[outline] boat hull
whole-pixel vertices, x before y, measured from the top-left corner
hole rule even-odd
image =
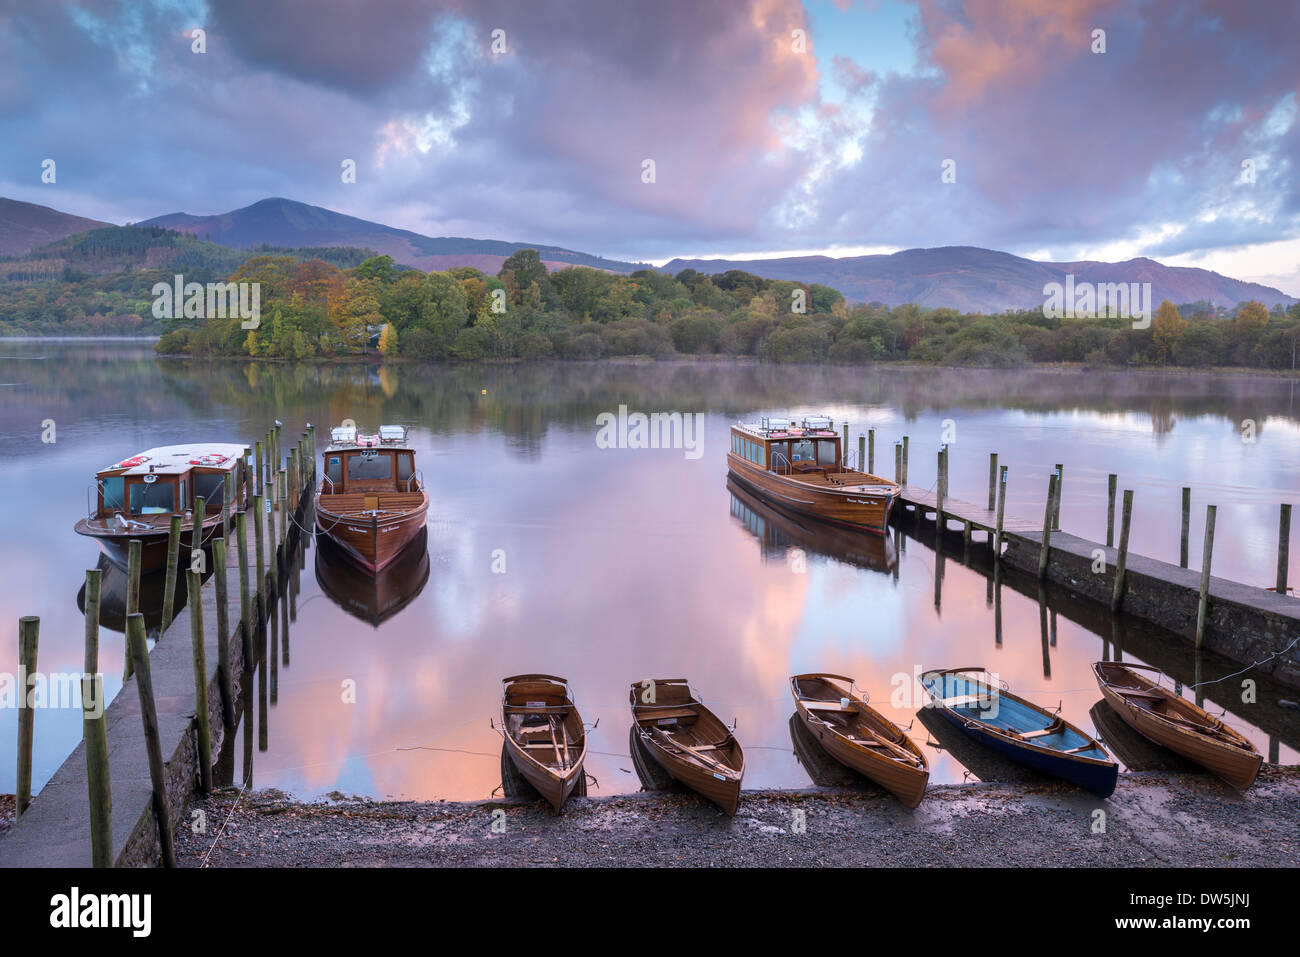
[[[1131,728],[1144,737],[1207,769],[1236,789],[1245,790],[1252,786],[1262,765],[1263,756],[1237,732],[1227,729],[1233,738],[1245,744],[1245,748],[1218,741],[1204,735],[1181,730],[1169,721],[1134,703],[1108,685],[1098,666],[1094,666],[1103,698],[1114,712]],[[1163,688],[1139,678],[1144,688],[1152,688],[1171,699],[1177,697]],[[1204,714],[1203,710],[1180,698],[1185,707]]]
[[[681,759],[648,736],[643,735],[642,741],[653,758],[672,778],[717,805],[729,815],[734,816],[738,808],[742,783],[740,778],[728,778],[721,781],[713,772]]]
[[[369,571],[381,571],[397,559],[425,527],[428,507],[427,495],[418,506],[394,515],[368,516],[335,512],[330,507],[329,496],[317,495],[315,502],[315,520],[318,531],[327,537],[358,565]]]
[[[838,526],[881,535],[885,534],[897,492],[865,493],[820,486],[761,468],[734,454],[728,453],[728,465],[730,476],[760,497],[786,510]]]
[[[892,794],[908,808],[916,808],[924,797],[929,775],[928,761],[903,731],[856,695],[851,698],[873,724],[877,724],[884,734],[920,760],[920,766],[916,767],[890,757],[889,753],[863,745],[840,733],[823,721],[818,720],[794,687],[796,709],[800,720],[827,753],[838,762],[871,780]],[[798,676],[792,680],[792,684],[800,678],[813,676]]]
[[[541,796],[559,813],[564,804],[574,791],[583,772],[581,759],[571,771],[563,775],[556,775],[534,761],[511,738],[506,737],[507,752],[516,769]]]
[[[1117,785],[1118,767],[1099,742],[1073,725],[1023,698],[995,688],[980,679],[968,677],[970,669],[927,672],[921,676],[921,682],[933,708],[965,734],[990,750],[1026,767],[1061,778],[1104,798],[1109,797]],[[988,719],[961,713],[954,704],[959,696],[973,696],[986,700],[991,696],[996,702],[997,724],[993,723],[994,710],[987,708]],[[1087,753],[1072,753],[1045,745],[1053,737]],[[1049,727],[1056,729],[1049,735],[1032,740],[1040,728]],[[958,697],[947,698],[955,690]]]
[[[540,674],[527,674],[503,679],[502,728],[506,753],[521,776],[559,813],[565,802],[583,779],[587,740],[581,717],[569,693],[566,679]],[[531,743],[546,760],[531,753],[525,745]],[[559,766],[558,756],[562,753],[568,756],[564,766]],[[563,736],[565,749],[560,748],[558,734]],[[555,765],[548,763],[553,753],[557,755]]]
[[[94,540],[106,558],[116,566],[124,570],[128,568],[130,542],[138,539],[141,543],[141,572],[146,573],[166,569],[168,557],[169,528],[125,532],[100,528],[83,518],[73,527],[77,533]],[[192,528],[186,525],[181,532],[178,554],[178,567],[187,566],[190,562]],[[205,520],[202,533],[204,543],[210,542],[214,532],[219,535],[220,517]]]
[[[671,777],[734,816],[738,807],[744,771],[743,749],[728,727],[696,698],[685,679],[656,679],[650,683],[631,684],[629,696],[635,731],[649,756]],[[649,686],[654,688],[653,701],[640,697]]]

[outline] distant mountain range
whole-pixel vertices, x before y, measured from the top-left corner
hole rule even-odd
[[[1208,301],[1227,308],[1247,299],[1288,306],[1297,301],[1274,288],[1234,279],[1199,268],[1169,267],[1144,257],[1115,264],[1089,261],[1066,263],[1039,262],[979,247],[955,246],[901,251],[895,254],[837,258],[816,256],[769,259],[675,259],[661,269],[674,274],[687,268],[711,274],[737,269],[770,278],[822,284],[837,289],[851,301],[878,301],[891,306],[906,303],[984,313],[1042,306],[1044,286],[1072,274],[1076,283],[1152,283],[1152,303]],[[261,245],[289,248],[349,247],[387,254],[400,263],[428,271],[468,265],[495,274],[507,257],[519,249],[535,248],[551,270],[578,265],[624,274],[649,267],[543,244],[446,237],[434,238],[287,199],[270,198],[227,213],[204,216],[176,212],[135,224],[162,227],[230,248],[245,249]],[[109,225],[29,203],[0,199],[0,256],[18,257],[68,236]]]
[[[107,223],[67,214],[47,207],[0,197],[0,256],[21,256],[36,248],[74,234],[111,225]]]
[[[265,244],[284,247],[332,246],[369,248],[390,256],[397,262],[428,271],[470,266],[496,274],[504,260],[519,249],[535,248],[551,269],[577,265],[617,272],[631,272],[645,265],[615,261],[550,245],[464,238],[431,237],[342,214],[324,208],[280,198],[270,198],[224,214],[197,216],[185,213],[166,214],[137,224],[178,230],[226,246],[244,247]]]
[[[1073,274],[1075,283],[1151,283],[1153,305],[1167,299],[1176,304],[1204,300],[1228,308],[1243,300],[1258,299],[1270,307],[1277,302],[1288,306],[1297,300],[1271,287],[1226,277],[1204,269],[1166,266],[1145,257],[1118,263],[1092,262],[1040,262],[997,251],[967,245],[924,249],[908,249],[893,254],[838,258],[815,256],[752,260],[673,260],[663,268],[673,273],[690,268],[709,275],[737,269],[771,278],[823,284],[839,290],[848,300],[864,302],[877,301],[893,306],[910,302],[929,307],[948,307],[964,312],[997,313],[1006,309],[1035,308],[1043,304],[1046,283],[1064,283],[1066,275]]]

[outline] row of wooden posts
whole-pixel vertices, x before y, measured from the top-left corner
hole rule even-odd
[[[1064,466],[1057,462],[1049,478],[1038,567],[1038,578],[1046,578],[1052,533],[1060,530],[1060,508]],[[989,458],[988,511],[997,513],[993,545],[995,560],[1001,559],[1008,467],[998,465],[998,453],[991,452]],[[1195,642],[1197,648],[1202,646],[1207,612],[1217,508],[1212,504],[1207,507]],[[1127,564],[1134,490],[1125,489],[1122,498],[1120,533],[1111,609],[1119,611],[1126,588]],[[1292,504],[1280,504],[1275,591],[1284,596],[1288,590],[1289,545]],[[944,528],[944,502],[948,500],[949,446],[944,443],[937,452],[936,505],[935,528]],[[1191,487],[1183,487],[1180,551],[1180,567],[1188,568],[1191,504]],[[866,463],[865,472],[875,474],[875,428],[858,435],[858,464]],[[1115,547],[1115,528],[1118,475],[1112,472],[1108,477],[1107,548]],[[909,436],[903,436],[895,445],[895,481],[904,487],[908,481]],[[849,426],[845,422],[843,448],[849,448]],[[969,544],[972,523],[966,521],[963,535]]]
[[[233,524],[238,557],[243,664],[246,672],[253,667],[253,603],[259,624],[264,621],[271,599],[280,594],[278,575],[285,566],[292,519],[315,471],[315,427],[308,424],[299,444],[282,456],[282,424],[278,422],[244,459],[244,498],[233,512],[233,475],[226,473],[219,534],[211,532],[218,638],[218,680],[223,724],[228,734],[235,726],[233,681],[230,669],[226,558]],[[86,571],[85,600],[85,646],[82,702],[96,701],[99,715],[82,717],[87,769],[92,860],[94,867],[112,867],[111,796],[103,680],[99,670],[100,568]],[[156,707],[150,677],[146,627],[139,607],[142,542],[129,541],[124,680],[136,676],[153,792],[152,800],[164,866],[175,866],[173,838]],[[193,653],[201,794],[209,792],[213,781],[201,588],[205,570],[202,546],[206,501],[200,496],[195,501],[191,531],[191,565],[185,572]],[[21,816],[30,805],[34,720],[34,709],[26,705],[19,710],[16,814]],[[177,580],[182,516],[171,518],[161,623],[158,635],[161,639],[173,621],[174,592]],[[28,616],[19,620],[19,663],[29,682],[36,677],[40,617]],[[247,515],[253,513],[256,578],[249,584]],[[265,540],[269,538],[272,558],[267,562]],[[269,525],[264,535],[263,513]]]

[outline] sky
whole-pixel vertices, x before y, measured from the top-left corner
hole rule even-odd
[[[211,215],[277,195],[422,233],[554,244],[615,258],[660,263],[679,256],[847,255],[925,246],[976,245],[1054,261],[1151,258],[1265,283],[1300,297],[1299,4],[1289,0],[440,0],[0,0],[0,195],[120,224],[178,211]],[[56,182],[41,182],[45,159],[55,160]],[[355,162],[355,182],[343,181],[347,160]]]

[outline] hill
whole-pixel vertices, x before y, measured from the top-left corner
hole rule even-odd
[[[64,213],[48,207],[4,198],[0,198],[0,257],[16,256],[25,254],[36,248],[77,233],[108,226],[108,223]]]

